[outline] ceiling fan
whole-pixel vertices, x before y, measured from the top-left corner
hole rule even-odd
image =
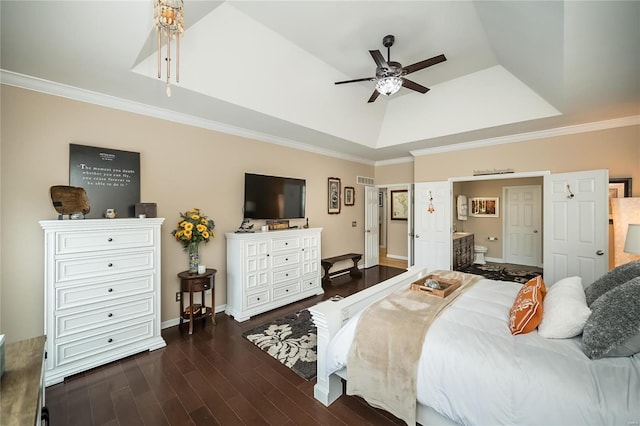
[[[341,84],[365,81],[376,81],[376,89],[368,100],[368,103],[374,102],[380,93],[389,96],[397,92],[403,86],[409,89],[422,93],[426,93],[430,89],[403,77],[406,75],[447,60],[444,54],[442,54],[404,67],[398,62],[390,61],[390,49],[396,38],[392,35],[388,35],[383,38],[383,44],[387,49],[387,59],[386,61],[379,50],[370,50],[369,52],[376,64],[376,70],[375,77],[368,77],[351,80],[335,82],[336,85]]]

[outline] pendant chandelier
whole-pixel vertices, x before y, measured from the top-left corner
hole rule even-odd
[[[184,31],[184,19],[183,0],[154,0],[154,22],[158,35],[158,78],[162,77],[161,73],[162,67],[162,39],[165,38],[166,42],[166,54],[165,58],[166,64],[166,90],[167,96],[171,96],[170,78],[171,76],[171,42],[174,38],[176,50],[175,57],[175,76],[176,82],[179,82],[179,65],[180,39]]]

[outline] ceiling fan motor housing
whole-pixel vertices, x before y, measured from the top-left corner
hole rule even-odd
[[[395,77],[401,77],[403,69],[401,64],[395,61],[387,62],[389,68],[379,67],[376,68],[376,78]]]

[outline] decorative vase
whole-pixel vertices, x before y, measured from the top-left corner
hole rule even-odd
[[[198,274],[199,258],[199,243],[190,243],[188,246],[189,268],[188,271],[192,274]]]

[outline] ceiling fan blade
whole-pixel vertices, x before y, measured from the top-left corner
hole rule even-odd
[[[373,81],[376,79],[373,77],[368,77],[366,78],[362,78],[351,80],[335,82],[336,85],[341,84],[357,82],[366,81]]]
[[[403,68],[403,75],[415,72],[430,66],[446,61],[446,58],[444,54],[443,54],[424,60],[411,65],[409,65]]]
[[[379,50],[370,50],[369,52],[378,67],[388,69],[389,67],[388,63],[385,60],[383,56]]]
[[[430,89],[414,82],[405,78],[402,78],[403,82],[403,87],[419,92],[424,94],[425,93],[430,90]]]
[[[371,103],[375,101],[379,95],[379,92],[376,90],[375,89],[368,101],[368,103]]]

